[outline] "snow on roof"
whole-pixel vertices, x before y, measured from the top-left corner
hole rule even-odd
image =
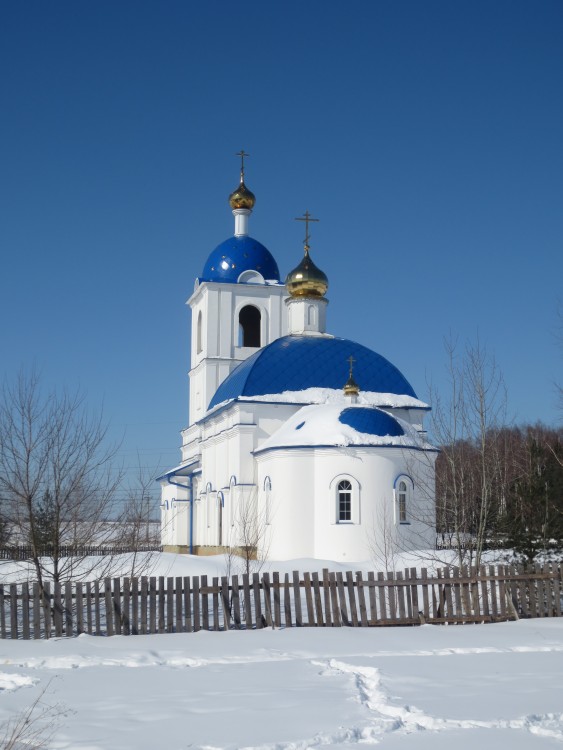
[[[250,401],[284,403],[322,404],[328,403],[343,404],[344,395],[342,389],[312,387],[301,390],[250,396],[238,396],[237,401]],[[357,404],[393,408],[409,408],[429,410],[431,408],[424,402],[411,396],[391,393],[383,393],[364,391],[359,392]],[[223,406],[228,401],[224,401],[216,406]]]
[[[259,350],[238,365],[219,386],[209,404],[210,409],[224,402],[244,396],[251,397],[268,393],[278,393],[316,388],[342,389],[348,377],[350,355],[355,359],[354,378],[361,389],[370,392],[402,395],[417,400],[415,391],[399,370],[381,355],[354,341],[335,337],[300,335],[293,334],[276,339]]]
[[[283,426],[263,443],[255,452],[256,453],[276,448],[304,446],[348,446],[352,445],[414,447],[420,449],[433,450],[433,446],[426,442],[417,430],[405,421],[394,417],[372,406],[353,405],[340,403],[304,406],[285,422]],[[352,409],[358,409],[359,416],[366,417],[360,413],[372,410],[382,418],[370,420],[350,420],[349,415]],[[376,429],[370,428],[372,432],[360,432],[351,425],[351,424],[378,424]],[[380,434],[389,431],[396,434]],[[341,419],[343,412],[347,414]]]

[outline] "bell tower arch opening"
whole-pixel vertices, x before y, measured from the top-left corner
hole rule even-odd
[[[259,309],[253,305],[246,305],[239,311],[239,339],[238,343],[240,347],[248,347],[259,348],[261,345],[261,313]]]

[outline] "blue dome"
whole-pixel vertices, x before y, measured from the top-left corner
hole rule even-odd
[[[227,283],[236,283],[241,273],[250,270],[258,271],[265,280],[280,281],[279,271],[276,261],[266,247],[256,240],[248,236],[234,236],[229,238],[216,247],[209,256],[203,270],[201,281],[215,281]]]
[[[398,437],[405,434],[403,429],[396,419],[387,413],[373,408],[355,407],[357,408],[346,408],[340,413],[339,420],[342,423],[351,427],[358,432],[378,436],[394,436]]]
[[[383,357],[362,345],[347,339],[289,335],[278,339],[258,351],[238,366],[221,384],[209,404],[209,409],[222,402],[244,396],[249,397],[253,396],[303,390],[312,387],[342,389],[348,375],[348,357],[353,356],[356,361],[354,368],[354,377],[362,391],[405,395],[417,398],[414,390],[398,369]]]

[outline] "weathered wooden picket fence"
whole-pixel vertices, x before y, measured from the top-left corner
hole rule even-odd
[[[131,552],[140,553],[162,551],[162,546],[156,543],[152,544],[148,543],[134,546],[123,544],[109,546],[89,545],[60,545],[55,555],[60,558],[95,556],[112,557],[116,555]],[[54,557],[53,547],[45,546],[35,550],[30,545],[13,545],[11,546],[0,547],[0,560],[9,560],[20,561],[31,560],[35,552],[38,557]]]
[[[84,633],[98,635],[163,633],[277,627],[365,627],[451,623],[492,622],[528,617],[561,616],[561,597],[562,569],[554,566],[536,567],[525,569],[499,565],[469,569],[445,568],[430,576],[425,568],[392,573],[335,573],[325,569],[321,573],[259,574],[214,578],[209,582],[207,576],[119,578],[90,583],[70,582],[45,586],[45,596],[41,596],[38,583],[0,585],[0,630],[2,638],[22,639],[72,636]]]

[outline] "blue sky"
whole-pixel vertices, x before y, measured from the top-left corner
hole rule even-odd
[[[443,339],[450,331],[462,341],[478,336],[497,360],[507,382],[510,411],[516,422],[557,420],[554,382],[562,379],[563,354],[556,344],[557,311],[563,297],[563,4],[559,2],[377,2],[194,3],[128,1],[3,3],[0,7],[0,256],[0,375],[11,378],[18,369],[36,363],[46,383],[83,388],[93,409],[102,404],[114,436],[124,437],[119,455],[125,463],[164,468],[178,463],[179,430],[187,423],[188,311],[184,305],[210,251],[234,230],[226,197],[238,182],[237,150],[248,150],[247,183],[258,198],[249,229],[274,253],[283,275],[296,265],[302,253],[302,226],[293,220],[307,209],[321,221],[312,227],[312,257],[329,276],[329,331],[374,348],[398,366],[424,399],[429,379],[439,388],[444,378]]]

